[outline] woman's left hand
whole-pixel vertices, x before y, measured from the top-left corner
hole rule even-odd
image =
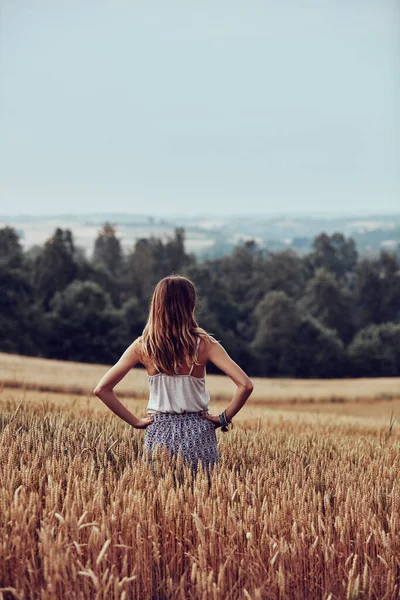
[[[215,428],[221,427],[221,424],[219,416],[212,415],[208,414],[205,414],[201,415],[201,418],[204,418],[209,420],[213,422]]]
[[[134,426],[135,428],[140,429],[144,429],[152,423],[153,423],[154,419],[154,418],[150,416],[150,417],[139,418]]]

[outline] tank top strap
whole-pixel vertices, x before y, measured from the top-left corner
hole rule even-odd
[[[197,339],[196,352],[196,356],[195,360],[192,365],[189,372],[189,375],[191,375],[193,369],[196,363],[198,355],[198,351],[200,342],[200,337],[199,335]]]

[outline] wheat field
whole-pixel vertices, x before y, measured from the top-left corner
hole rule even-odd
[[[306,402],[340,402],[348,400],[357,401],[400,398],[400,378],[371,378],[322,380],[314,379],[287,379],[281,378],[271,379],[254,377],[255,388],[251,396],[252,401],[293,403]],[[83,395],[91,394],[94,387],[109,367],[105,366],[14,355],[0,352],[0,384],[5,386],[43,391],[57,391]],[[116,390],[121,397],[145,398],[148,392],[146,370],[134,367],[116,387]],[[235,387],[232,381],[227,377],[215,375],[207,375],[207,386],[213,399],[230,399]]]
[[[257,394],[234,419],[234,427],[226,434],[217,429],[221,461],[209,477],[201,468],[195,477],[181,459],[172,460],[161,449],[151,466],[142,460],[144,432],[130,428],[91,394],[93,372],[100,378],[106,367],[78,364],[73,380],[65,377],[65,364],[40,359],[41,371],[27,379],[35,359],[13,358],[13,373],[4,369],[5,355],[1,355],[0,424],[0,599],[199,599],[203,600],[270,599],[392,599],[400,597],[400,434],[397,421],[399,399],[395,392],[400,380],[392,380],[390,394],[385,381],[371,380],[370,394],[360,390],[361,382],[351,382],[357,392],[340,402],[335,394],[316,395],[317,383],[306,393],[303,381],[296,396],[296,382],[286,382],[291,389],[286,399],[274,391],[265,398]],[[145,396],[127,393],[125,403],[136,415],[145,415]],[[212,394],[212,378],[210,412],[215,413],[227,405],[221,393]],[[227,379],[219,378],[213,390],[222,390]]]

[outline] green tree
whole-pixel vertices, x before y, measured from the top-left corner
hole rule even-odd
[[[1,264],[0,269],[0,351],[21,354],[25,354],[40,353],[40,346],[35,338],[38,327],[38,317],[33,306],[33,293],[32,288],[28,279],[24,272],[20,269],[11,269]]]
[[[161,240],[156,241],[154,238],[143,238],[137,240],[133,250],[128,252],[126,259],[124,274],[123,295],[125,300],[131,297],[136,297],[139,301],[143,305],[149,302],[154,286],[158,279],[160,272],[160,263],[157,264],[154,257],[154,248],[162,244]]]
[[[63,291],[57,292],[51,302],[51,309],[46,318],[47,356],[53,358],[83,362],[113,363],[122,350],[121,343],[121,332],[124,324],[120,313],[114,309],[109,296],[95,282],[83,282],[76,280],[69,284]]]
[[[98,234],[98,235],[95,241],[93,257],[93,265],[104,265],[109,272],[116,278],[119,276],[123,261],[123,254],[120,240],[116,235],[115,226],[108,222],[105,222]]]
[[[253,240],[249,240],[235,247],[231,255],[207,262],[214,275],[216,286],[223,286],[231,302],[235,303],[237,316],[237,330],[243,340],[248,343],[254,338],[256,323],[254,317],[254,309],[260,299],[264,295],[260,292],[261,282],[261,273],[264,261],[263,254]]]
[[[160,279],[174,273],[178,273],[197,261],[193,257],[185,253],[184,244],[184,230],[176,227],[174,235],[164,244],[161,240],[154,237],[138,239],[133,249],[129,252],[126,258],[123,280],[123,295],[125,301],[134,296],[136,296],[141,304],[148,304],[155,286]]]
[[[388,252],[382,251],[378,258],[364,258],[358,264],[355,270],[355,287],[356,309],[357,324],[358,328],[362,328],[371,323],[381,323],[400,320],[400,262],[396,255]]]
[[[132,343],[135,339],[141,335],[147,320],[148,312],[148,307],[141,304],[136,297],[132,297],[124,303],[120,311],[121,318],[123,323],[123,327],[121,333],[121,344],[126,347]]]
[[[293,371],[293,342],[301,320],[301,315],[294,300],[282,291],[273,291],[267,293],[256,308],[255,313],[257,320],[257,332],[251,346],[259,357],[261,372],[265,375],[291,375]]]
[[[350,294],[343,284],[339,283],[335,275],[325,269],[320,268],[316,270],[314,277],[307,282],[305,289],[304,294],[299,303],[302,311],[308,313],[328,328],[336,330],[343,341],[348,342],[353,338],[354,330],[352,313],[353,307],[353,300]]]
[[[177,227],[174,232],[174,236],[165,243],[165,251],[167,270],[166,274],[164,276],[173,272],[179,273],[186,265],[191,263],[191,257],[185,253],[185,230],[181,227]]]
[[[329,378],[342,377],[346,372],[347,364],[345,348],[343,343],[339,338],[336,331],[328,328],[323,325],[316,319],[308,315],[302,317],[301,321],[297,329],[293,344],[293,352],[291,358],[293,365],[293,374],[298,377],[310,377]]]
[[[330,235],[322,233],[314,239],[313,246],[313,250],[311,257],[316,268],[321,267],[333,273],[339,278],[343,277],[354,269],[358,259],[358,254],[354,240],[351,238],[347,238],[341,233],[334,233]]]
[[[334,330],[325,327],[310,315],[303,315],[294,300],[281,291],[268,292],[265,297],[257,307],[256,312],[259,325],[257,333],[252,345],[260,359],[261,366],[260,375],[312,377],[334,377],[343,375],[345,371],[345,350],[343,344]]]
[[[218,268],[218,272],[223,278],[225,285],[234,301],[247,306],[250,291],[254,282],[256,269],[260,254],[257,245],[253,240],[249,240],[235,247],[231,255],[220,258],[213,262]]]
[[[109,296],[113,304],[116,308],[120,308],[123,302],[124,297],[123,288],[124,283],[120,280],[117,280],[114,276],[103,263],[97,263],[93,264],[89,264],[84,270],[80,270],[79,279],[83,281],[92,281],[99,285]]]
[[[400,260],[396,254],[382,250],[380,253],[378,262],[379,268],[381,298],[379,319],[381,323],[392,321],[400,321]]]
[[[7,226],[0,229],[0,267],[5,266],[10,269],[21,268],[23,261],[23,250],[18,237],[16,230],[11,227]]]
[[[349,356],[353,369],[353,374],[359,376],[373,377],[386,376],[398,376],[400,372],[400,324],[388,323],[384,323],[379,325],[370,325],[359,331],[350,345],[348,351]]]
[[[260,282],[264,294],[271,291],[283,291],[290,297],[296,299],[300,297],[303,292],[306,281],[309,275],[303,259],[294,250],[288,249],[283,251],[269,252],[263,266]]]
[[[78,274],[78,266],[76,261],[75,250],[72,233],[69,229],[64,230],[58,227],[53,236],[46,242],[42,252],[37,257],[34,264],[33,273],[33,284],[37,300],[41,307],[45,310],[49,310],[50,302],[56,292],[63,290],[66,286],[76,278]]]

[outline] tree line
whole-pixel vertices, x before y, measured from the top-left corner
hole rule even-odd
[[[163,277],[173,273],[187,275],[194,283],[198,293],[197,317],[201,325],[218,339],[236,362],[252,376],[287,377],[323,377],[396,376],[400,371],[400,260],[397,254],[385,251],[374,257],[359,256],[353,239],[336,232],[331,236],[323,232],[314,239],[311,252],[302,257],[292,250],[271,252],[250,241],[235,246],[230,254],[219,258],[199,261],[196,256],[185,251],[185,230],[179,227],[166,241],[154,237],[139,239],[129,251],[124,251],[113,224],[105,223],[97,234],[92,255],[89,259],[75,243],[71,230],[58,228],[43,246],[36,246],[24,251],[14,227],[0,228],[0,351],[58,359],[107,364],[114,363],[126,348],[143,331],[154,286]],[[210,364],[210,372],[217,370]]]

